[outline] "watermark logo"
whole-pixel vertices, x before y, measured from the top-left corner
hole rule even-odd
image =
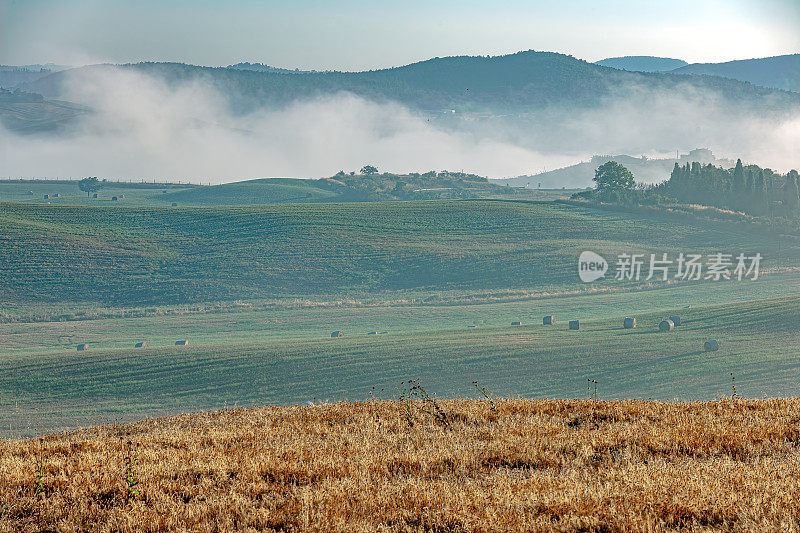
[[[705,256],[700,254],[682,253],[671,258],[667,253],[655,254],[619,254],[614,265],[614,279],[623,281],[627,280],[634,281],[655,279],[665,281],[671,278],[681,280],[708,280],[712,281],[729,280],[740,281],[744,279],[757,280],[759,277],[760,263],[763,257],[760,253],[749,255],[742,253],[737,255],[718,252]],[[584,251],[579,258],[579,277],[584,282],[591,282],[602,278],[609,269],[609,265],[602,256],[590,251]]]
[[[596,253],[591,251],[585,251],[581,253],[578,262],[580,280],[586,283],[595,281],[603,277],[607,271],[609,267],[608,263],[603,257]]]

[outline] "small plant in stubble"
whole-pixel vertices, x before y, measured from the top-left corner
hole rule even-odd
[[[490,409],[493,413],[497,413],[496,407],[492,397],[494,395],[490,395],[485,386],[479,385],[478,381],[473,381],[473,384],[478,391],[487,399],[490,405]]]
[[[590,400],[597,400],[597,387],[598,381],[588,378],[587,383],[588,381],[587,388]]]
[[[128,441],[127,446],[127,452],[125,458],[125,481],[129,497],[135,497],[139,496],[139,492],[136,488],[139,486],[140,482],[136,474],[136,469],[138,462],[138,457],[136,451],[134,450],[132,441]]]
[[[438,422],[448,429],[451,428],[449,418],[434,397],[432,397],[420,383],[419,380],[410,380],[407,382],[408,390],[401,393],[400,400],[404,404],[405,410],[405,416],[410,428],[414,426],[414,408],[433,417]],[[405,381],[400,385],[406,385]]]
[[[44,473],[43,460],[40,455],[37,454],[36,461],[36,483],[35,496],[37,497],[46,495],[46,493],[43,480],[44,480]]]
[[[407,423],[409,427],[414,427],[413,404],[413,400],[411,392],[407,392],[405,388],[400,392],[399,401],[404,405],[404,415]],[[405,387],[405,382],[401,382],[401,386]]]

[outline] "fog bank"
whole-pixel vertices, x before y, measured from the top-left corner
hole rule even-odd
[[[586,160],[594,154],[655,154],[706,146],[722,157],[739,158],[783,171],[800,166],[800,115],[770,118],[732,113],[732,107],[712,93],[701,93],[688,86],[663,95],[632,87],[620,89],[595,109],[578,112],[560,109],[514,116],[474,119],[468,116],[430,117],[393,103],[377,103],[344,93],[300,101],[281,109],[257,109],[246,114],[232,114],[225,96],[199,79],[168,87],[160,80],[134,71],[109,68],[70,78],[63,98],[94,109],[66,132],[43,135],[19,135],[0,129],[0,145],[3,151],[0,177],[80,177],[89,175],[112,179],[159,179],[217,183],[269,176],[322,177],[372,164],[389,171],[463,170],[495,178],[532,174]]]

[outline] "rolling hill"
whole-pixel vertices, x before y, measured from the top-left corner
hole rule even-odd
[[[340,173],[331,178],[316,179],[270,178],[251,180],[213,186],[197,187],[187,190],[165,194],[160,200],[173,201],[188,205],[243,205],[287,203],[350,202],[502,197],[507,198],[519,197],[531,199],[532,195],[495,184],[482,177],[465,173],[429,172],[422,175],[418,173],[400,175],[389,173],[369,175]]]
[[[690,251],[699,253],[760,251],[766,258],[764,269],[777,260],[776,244],[745,226],[683,218],[621,214],[556,203],[481,200],[447,201],[298,204],[227,207],[152,207],[130,208],[5,203],[0,211],[0,302],[87,302],[117,306],[265,298],[320,294],[336,295],[399,290],[478,290],[534,288],[541,290],[576,287],[576,258],[585,248],[617,254],[629,249],[644,253]],[[784,245],[783,258],[793,262],[800,250]]]
[[[755,85],[796,92],[800,92],[800,54],[793,54],[764,58],[741,60],[719,63],[697,63],[679,67],[671,72],[678,74],[698,74],[725,77],[751,83]]]
[[[17,133],[25,134],[30,133],[53,132],[74,124],[76,119],[90,112],[90,108],[70,102],[44,98],[40,95],[18,91],[12,92],[0,88],[0,123],[4,127]]]

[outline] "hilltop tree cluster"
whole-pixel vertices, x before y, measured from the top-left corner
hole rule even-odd
[[[705,165],[695,162],[681,166],[676,163],[668,180],[656,185],[636,184],[630,171],[622,165],[612,161],[600,166],[595,175],[596,188],[574,196],[597,201],[630,205],[693,204],[731,210],[757,217],[800,219],[800,174],[794,169],[785,175],[754,165],[743,165],[739,159],[733,169],[726,169],[709,164]]]
[[[375,166],[366,165],[357,173],[340,171],[329,180],[325,180],[333,189],[339,184],[348,187],[350,197],[358,201],[426,199],[436,194],[436,197],[461,198],[472,198],[476,196],[476,191],[492,187],[485,177],[462,172],[432,171],[421,173],[397,174],[386,172],[381,173]],[[495,187],[500,193],[504,188]]]
[[[709,164],[704,166],[696,162],[682,166],[676,164],[668,181],[658,187],[682,203],[694,203],[734,210],[756,216],[762,216],[794,218],[800,215],[800,176],[796,170],[792,170],[784,176],[771,170],[753,165],[744,166],[739,159],[734,168],[729,171]]]

